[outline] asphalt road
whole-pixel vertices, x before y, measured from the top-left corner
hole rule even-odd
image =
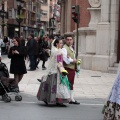
[[[50,106],[45,105],[42,101],[38,101],[36,97],[36,95],[38,90],[39,82],[36,80],[45,73],[41,70],[41,65],[40,63],[39,68],[39,69],[34,72],[28,72],[28,74],[24,76],[24,78],[21,83],[20,85],[21,89],[19,90],[23,90],[21,93],[23,100],[20,102],[16,102],[14,99],[14,95],[10,96],[12,97],[12,101],[10,103],[6,103],[1,100],[1,97],[0,100],[0,120],[103,120],[103,116],[101,112],[102,110],[103,105],[107,96],[108,96],[109,89],[107,88],[111,88],[111,86],[114,76],[109,74],[105,74],[91,71],[87,72],[82,71],[81,74],[80,79],[76,80],[76,91],[75,93],[76,99],[82,104],[78,105],[74,105],[66,104],[66,107],[59,107],[55,105],[48,105]],[[9,69],[10,64],[9,60],[5,58],[7,57],[6,56],[2,56],[3,60],[7,65]],[[91,74],[92,75],[97,75],[99,74],[103,77],[99,78],[91,78]]]
[[[79,105],[74,105],[66,104],[66,107],[59,107],[55,105],[45,105],[42,101],[38,101],[36,97],[37,96],[35,96],[24,94],[21,93],[23,98],[24,99],[20,102],[16,102],[14,99],[14,95],[12,95],[12,101],[9,103],[5,103],[2,101],[0,101],[0,120],[102,120],[103,115],[101,114],[101,110],[104,102],[105,100],[96,98],[98,99],[96,99],[78,98],[76,99],[82,103]]]

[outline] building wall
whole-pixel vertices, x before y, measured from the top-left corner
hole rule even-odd
[[[25,37],[29,37],[27,36],[31,33],[35,33],[37,32],[37,28],[40,26],[36,25],[37,24],[38,16],[37,18],[38,13],[37,13],[38,11],[36,10],[40,9],[40,6],[38,6],[40,2],[36,1],[38,0],[34,0],[28,1],[30,0],[25,0],[24,3],[24,5],[21,11],[21,14],[23,18],[23,21],[21,23],[21,28],[20,26],[21,33],[19,33]],[[16,30],[14,29],[20,27],[18,26],[18,22],[16,21],[17,11],[17,4],[16,0],[8,0],[8,10],[9,14],[8,25],[8,35],[11,37],[16,36],[18,32],[14,31]],[[12,30],[12,34],[11,32]]]
[[[90,7],[88,0],[77,0],[77,4],[79,4],[80,8],[80,26],[78,27],[88,27],[88,26],[90,19],[90,12],[86,9]]]
[[[66,14],[71,14],[71,12],[70,10],[69,12],[67,7],[72,8],[70,7],[76,3],[76,4],[80,4],[80,19],[79,32],[78,49],[78,58],[80,58],[82,59],[81,68],[85,69],[96,70],[106,72],[108,72],[111,66],[112,68],[117,61],[117,55],[118,49],[117,51],[118,37],[118,25],[119,7],[120,5],[119,0],[97,0],[99,1],[91,0],[71,0],[68,2],[71,2],[71,6],[68,6],[66,5],[68,1],[64,1],[62,0],[61,9],[61,34],[63,34],[67,32],[69,32],[67,28],[68,28],[68,24],[67,20],[71,20],[71,17]],[[73,21],[71,21],[71,32],[74,30],[74,33],[76,39],[76,34],[75,25]]]
[[[90,12],[86,9],[90,7],[88,0],[72,0],[72,5],[74,5],[78,4],[80,8],[80,22],[79,27],[88,27],[88,26],[90,19]],[[73,20],[71,22],[71,31],[75,30],[75,24]]]
[[[4,26],[3,30],[5,31],[2,31],[2,26],[0,25],[0,37],[8,36],[7,35],[7,26]],[[7,12],[7,1],[6,0],[4,1],[1,0],[0,3],[0,11],[2,8],[2,1],[4,4],[4,11]],[[6,16],[8,15],[4,16],[4,22],[3,20],[4,24],[7,24],[7,17]],[[0,24],[3,24],[2,23],[2,18],[0,16]],[[4,32],[4,36],[3,34]]]
[[[80,27],[79,30],[79,44],[78,42],[79,48],[79,58],[83,59],[82,60],[81,68],[93,70],[97,70],[105,72],[108,72],[111,66],[112,68],[117,61],[117,50],[116,52],[118,37],[118,23],[119,5],[119,0],[110,0],[112,1],[106,0],[98,0],[101,1],[101,6],[97,7],[91,7],[87,9],[90,11],[91,17],[88,27]]]
[[[63,34],[67,32],[74,32],[72,31],[76,29],[76,26],[73,20],[72,19],[71,7],[75,5],[79,5],[80,7],[80,22],[79,27],[87,27],[90,20],[90,14],[88,10],[87,9],[90,5],[89,6],[88,0],[66,0],[62,2],[61,5],[61,34]]]

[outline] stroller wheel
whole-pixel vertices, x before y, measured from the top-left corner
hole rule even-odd
[[[5,102],[10,102],[11,101],[11,97],[10,96],[6,96],[4,99]]]
[[[22,100],[22,96],[18,95],[20,96],[15,96],[15,100],[17,101],[21,101]]]
[[[5,95],[2,95],[2,99],[4,102],[5,96]]]

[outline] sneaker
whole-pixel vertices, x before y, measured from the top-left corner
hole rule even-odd
[[[29,69],[26,71],[35,71],[37,69]]]

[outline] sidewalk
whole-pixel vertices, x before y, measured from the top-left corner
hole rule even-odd
[[[74,87],[75,93],[75,97],[80,99],[81,98],[95,99],[96,98],[106,99],[111,89],[111,88],[116,76],[116,74],[104,73],[96,71],[85,70],[81,70],[80,73],[79,78],[76,77]],[[40,83],[36,80],[39,78],[41,78],[42,74],[43,76],[45,72],[46,71],[42,70],[41,63],[43,62],[40,62],[39,67],[40,68],[35,71],[28,71],[28,73],[24,75],[23,79],[22,80],[19,85],[20,86],[20,90],[25,93],[28,94],[35,96],[36,96]],[[6,58],[8,57],[3,57],[3,59],[2,61],[7,64],[7,65],[9,69],[10,63],[10,59]],[[9,75],[12,77],[13,77],[13,75]]]

